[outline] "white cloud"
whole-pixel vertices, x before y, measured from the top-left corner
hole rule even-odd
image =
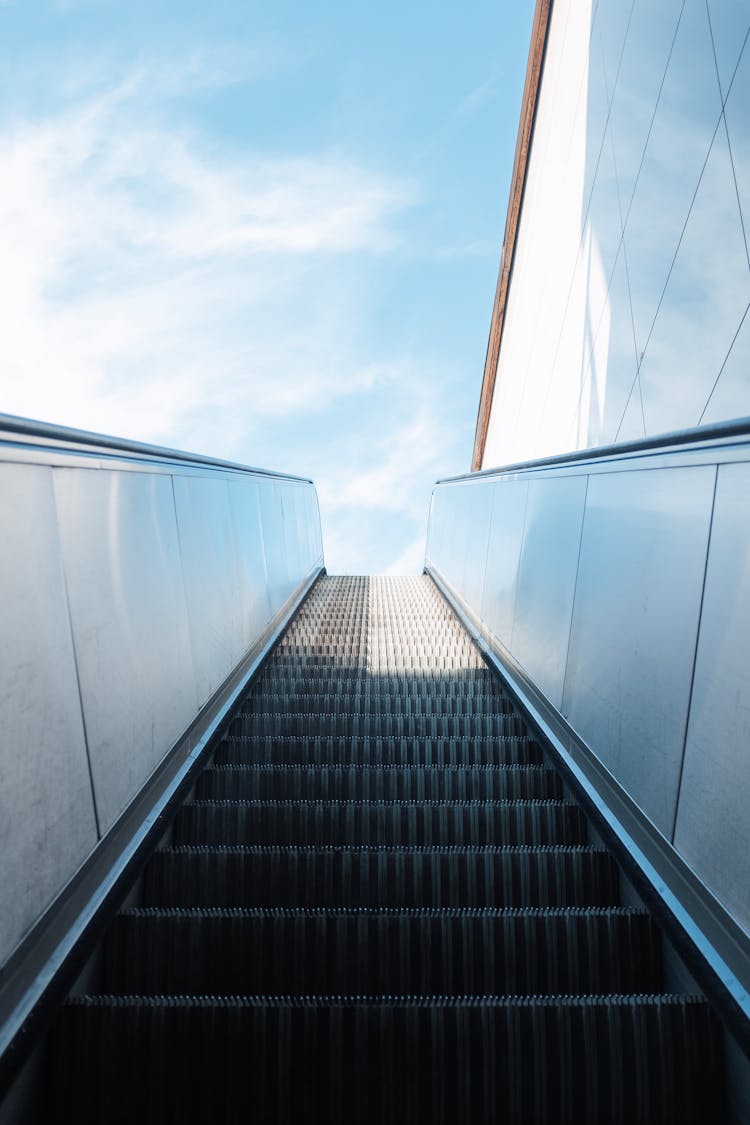
[[[178,432],[180,420],[205,401],[208,379],[214,404],[241,407],[252,401],[270,415],[318,401],[321,396],[352,392],[330,347],[335,333],[332,314],[318,296],[325,291],[334,306],[349,299],[346,293],[334,293],[329,271],[320,273],[320,263],[358,253],[381,253],[394,245],[393,216],[411,200],[410,186],[335,155],[274,157],[246,151],[219,152],[143,113],[139,80],[118,84],[65,110],[51,120],[18,123],[0,136],[0,243],[4,252],[0,283],[0,410],[149,438]],[[298,330],[289,334],[289,302],[303,297],[306,284],[316,290],[300,311]]]

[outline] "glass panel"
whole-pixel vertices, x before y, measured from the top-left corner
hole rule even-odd
[[[586,139],[583,200],[584,206],[584,218],[589,206],[592,188],[596,177],[598,165],[601,158],[611,93],[607,83],[604,48],[600,26],[601,21],[597,12],[591,29],[590,48],[588,63],[588,87],[586,97],[586,112],[585,127]],[[605,0],[598,7],[605,7]]]
[[[746,240],[750,238],[750,119],[748,113],[750,102],[750,47],[746,46],[734,79],[725,108],[725,116],[731,149],[739,199],[743,217]]]
[[[626,227],[630,279],[638,353],[644,350],[668,274],[719,117],[721,106],[704,0],[687,0],[679,28]]]
[[[724,126],[718,130],[641,368],[646,425],[649,436],[697,424],[750,297],[750,278]]]
[[[611,134],[609,129],[606,134],[588,216],[588,229],[585,233],[590,233],[592,255],[601,270],[606,281],[604,290],[597,294],[593,289],[589,291],[588,310],[594,325],[598,324],[621,241],[622,229],[620,218],[620,205]]]
[[[702,421],[704,425],[750,415],[750,381],[747,376],[750,371],[750,312],[746,309],[738,331],[714,388],[706,405]]]
[[[610,126],[612,130],[623,213],[627,216],[635,185],[636,178],[646,143],[682,7],[682,0],[661,0],[657,5],[651,0],[636,0],[634,7],[610,114]]]
[[[634,0],[600,0],[595,17],[594,29],[601,42],[603,64],[609,99],[610,103],[615,89],[626,39],[629,33],[629,25],[634,5]]]
[[[716,59],[716,64],[723,97],[725,98],[741,51],[750,27],[750,3],[746,0],[707,0]]]
[[[632,382],[626,402],[624,413],[615,432],[617,442],[628,442],[640,440],[646,436],[641,389],[639,379],[635,378]]]
[[[624,246],[617,259],[605,312],[591,352],[588,383],[589,387],[588,430],[584,444],[588,446],[606,444],[613,442],[622,418],[636,371],[636,358]]]

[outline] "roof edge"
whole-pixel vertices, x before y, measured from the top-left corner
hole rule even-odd
[[[544,64],[553,0],[537,0],[533,24],[522,103],[499,272],[493,308],[478,411],[471,467],[472,472],[481,469],[483,460],[493,398],[510,281],[515,253],[519,223],[533,136],[539,90]]]

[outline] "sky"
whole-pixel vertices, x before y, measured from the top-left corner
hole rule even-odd
[[[327,569],[332,573],[415,573],[421,570],[430,493],[434,479],[468,470],[502,239],[534,5],[532,0],[467,0],[461,5],[409,2],[203,0],[0,0],[0,411],[313,477],[320,499]]]

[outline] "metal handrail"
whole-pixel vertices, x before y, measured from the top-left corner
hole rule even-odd
[[[705,446],[735,437],[750,438],[750,415],[742,418],[707,426],[697,427],[670,432],[652,438],[588,448],[542,458],[528,460],[437,479],[435,483],[440,484],[549,467],[557,467],[598,460],[607,460],[627,454],[651,453],[688,445]]]
[[[0,446],[10,444],[4,437],[6,433],[69,445],[95,447],[115,453],[135,454],[139,457],[162,462],[192,464],[313,484],[311,479],[277,471],[258,468],[230,461],[92,432],[0,413]]]

